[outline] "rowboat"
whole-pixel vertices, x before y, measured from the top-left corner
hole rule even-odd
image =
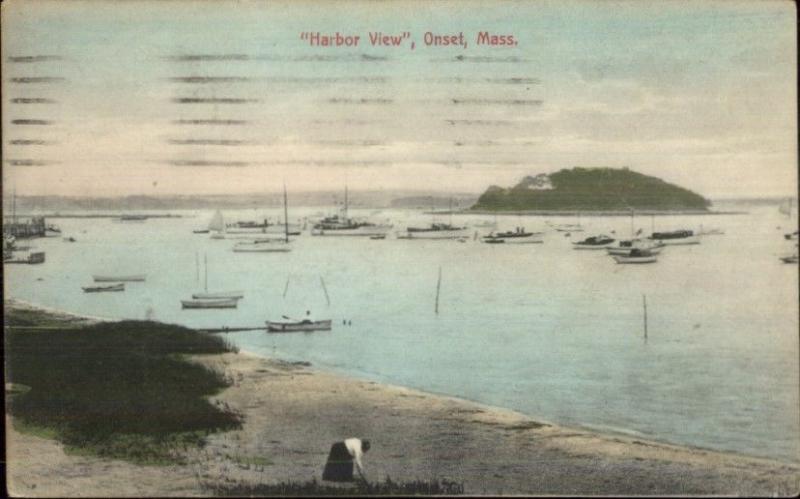
[[[244,297],[244,293],[241,291],[229,291],[227,292],[208,292],[198,293],[192,294],[192,298],[200,300],[219,299],[241,299]]]
[[[115,276],[97,275],[93,275],[93,280],[96,282],[142,282],[146,280],[146,275],[143,274],[139,275],[131,275]]]
[[[655,255],[634,257],[635,256],[622,256],[616,255],[612,258],[619,264],[637,264],[654,263],[657,261],[657,257]]]
[[[375,235],[370,236],[371,241],[372,240],[382,240],[386,238],[386,234],[377,234]]]
[[[125,291],[125,283],[119,283],[111,285],[103,286],[82,286],[83,291],[87,293],[100,292],[110,292]]]
[[[792,255],[784,256],[780,257],[780,259],[783,263],[792,264],[797,264],[799,260],[797,254]]]
[[[324,331],[331,330],[332,320],[326,320],[313,321],[309,320],[302,320],[300,321],[266,321],[267,327],[267,331],[272,333],[291,332],[316,331]]]
[[[211,309],[232,308],[236,308],[239,300],[235,298],[223,298],[221,299],[203,299],[181,300],[182,308],[189,309]]]
[[[612,258],[619,264],[638,264],[653,263],[657,261],[657,256],[648,250],[642,250],[634,248],[626,255],[612,255]]]

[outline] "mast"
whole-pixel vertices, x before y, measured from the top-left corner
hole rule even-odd
[[[644,336],[644,340],[646,343],[648,336],[648,331],[647,310],[647,306],[646,295],[642,294],[643,300],[643,314]]]
[[[632,207],[631,212],[631,239],[634,239],[635,234],[633,233],[635,232],[634,223],[635,210]]]
[[[435,307],[435,314],[438,315],[439,307],[439,301],[441,282],[442,272],[441,265],[439,268],[437,284],[436,290]]]
[[[345,188],[344,211],[344,219],[347,220],[348,218],[348,187],[346,183]]]
[[[289,244],[289,240],[288,217],[288,201],[286,187],[284,182],[284,202],[285,234],[285,242]]]
[[[452,225],[452,220],[453,215],[452,210],[452,197],[450,197],[449,200],[449,225],[453,226]]]
[[[325,283],[324,279],[320,274],[320,280],[325,296],[327,305],[330,306],[330,301],[328,292]]]

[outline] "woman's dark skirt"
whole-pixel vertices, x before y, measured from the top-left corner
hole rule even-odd
[[[341,482],[348,482],[354,480],[353,473],[354,466],[352,457],[345,446],[344,442],[338,442],[332,445],[323,473],[322,479],[326,481]]]

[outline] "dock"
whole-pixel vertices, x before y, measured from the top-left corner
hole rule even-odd
[[[256,331],[266,331],[268,327],[264,326],[254,326],[250,327],[244,326],[246,327],[232,327],[210,328],[212,329],[204,328],[194,329],[199,332],[210,333],[231,333],[235,332]]]

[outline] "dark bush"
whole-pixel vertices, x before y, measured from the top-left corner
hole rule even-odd
[[[240,423],[237,415],[212,406],[205,398],[227,387],[226,381],[217,373],[181,359],[180,354],[209,354],[229,351],[229,347],[220,338],[178,326],[149,322],[125,321],[54,331],[6,330],[7,380],[32,387],[28,392],[12,397],[9,405],[12,415],[24,426],[55,431],[58,438],[67,446],[104,455],[142,461],[156,461],[169,459],[175,446],[200,443],[197,433],[236,428]]]

